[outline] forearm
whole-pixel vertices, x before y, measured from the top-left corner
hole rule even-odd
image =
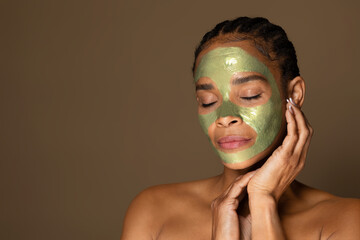
[[[272,240],[285,240],[285,236],[282,228],[279,216],[277,210],[277,206],[276,202],[274,198],[268,195],[249,195],[249,204],[252,222],[252,240],[261,240],[265,239]]]

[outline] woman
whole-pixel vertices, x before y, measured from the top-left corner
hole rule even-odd
[[[131,204],[126,215],[121,240],[141,239],[339,239],[360,239],[360,202],[355,199],[344,199],[306,186],[294,180],[303,167],[313,131],[301,110],[305,95],[305,83],[299,72],[294,48],[282,28],[270,23],[267,19],[242,17],[231,21],[222,22],[204,36],[195,52],[195,59],[193,68],[200,123],[210,142],[222,161],[225,169],[221,175],[198,181],[157,186],[145,190],[136,197]]]

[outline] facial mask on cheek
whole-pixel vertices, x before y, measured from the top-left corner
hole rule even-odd
[[[245,161],[255,156],[268,148],[274,141],[280,130],[282,118],[281,99],[278,87],[274,78],[267,66],[241,48],[237,47],[225,47],[212,50],[203,56],[201,61],[198,66],[195,75],[195,82],[202,77],[207,77],[215,82],[222,96],[223,100],[222,104],[215,110],[210,113],[199,116],[199,120],[203,130],[209,136],[208,128],[220,117],[231,116],[239,117],[257,132],[257,136],[255,143],[250,147],[246,149],[232,153],[227,153],[213,147],[224,163],[237,163]],[[240,72],[256,72],[265,76],[269,83],[272,91],[271,97],[265,104],[254,107],[241,107],[231,102],[229,98],[231,87],[231,78],[234,74]]]

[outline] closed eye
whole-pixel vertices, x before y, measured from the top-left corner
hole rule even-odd
[[[210,102],[212,103],[204,104],[203,102],[202,107],[207,108],[205,107],[209,107],[216,103],[217,102]]]
[[[246,97],[242,97],[240,98],[248,101],[257,99],[261,97],[261,94],[257,94],[257,95]]]

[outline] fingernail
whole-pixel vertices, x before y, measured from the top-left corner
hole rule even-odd
[[[294,113],[293,109],[291,105],[289,105],[289,109],[290,113],[294,115]]]
[[[288,104],[290,102],[288,98],[287,97],[286,101]]]
[[[292,104],[296,107],[298,107],[297,103],[296,105],[295,103],[292,99],[291,96],[289,99],[291,104]]]

